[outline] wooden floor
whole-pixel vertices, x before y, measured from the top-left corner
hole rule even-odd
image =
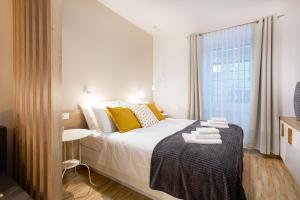
[[[248,200],[300,200],[300,190],[298,186],[294,180],[281,160],[274,158],[265,157],[260,154],[256,153],[244,152],[244,169],[243,184],[246,194]]]
[[[244,174],[243,183],[246,194],[248,200],[300,200],[300,191],[298,187],[284,165],[281,160],[274,158],[267,158],[257,153],[245,151],[244,158]],[[85,169],[78,170],[77,175],[73,172],[67,173],[64,179],[64,184],[63,188],[64,192],[64,199],[70,200],[73,199],[106,200],[148,200],[148,198],[133,191],[115,182],[100,175],[93,173],[92,178],[98,187],[91,187],[88,183],[87,173]]]
[[[74,199],[79,200],[86,200],[84,199],[91,200],[148,200],[150,199],[130,189],[107,178],[103,176],[93,173],[92,176],[93,183],[95,183],[98,187],[93,187],[89,185],[88,178],[88,174],[86,169],[82,168],[77,171],[77,176],[74,172],[72,173],[66,173],[64,180],[63,191],[63,200],[70,200]]]

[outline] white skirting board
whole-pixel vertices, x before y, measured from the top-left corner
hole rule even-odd
[[[99,154],[98,152],[83,145],[82,145],[81,149],[82,153],[82,161],[90,166],[92,170],[102,175],[123,185],[131,189],[152,199],[157,200],[179,200],[165,193],[157,191],[150,189],[149,184],[149,183],[142,182],[122,173],[105,166],[95,163],[93,158],[98,158],[96,157],[100,155]]]

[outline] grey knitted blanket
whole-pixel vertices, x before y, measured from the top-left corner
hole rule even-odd
[[[158,143],[154,149],[151,160],[150,183],[150,188],[167,193],[177,198],[188,200],[242,200],[246,199],[242,183],[243,161],[243,131],[240,127],[230,124],[228,129],[219,129],[221,134],[222,144],[197,144],[185,143],[182,137],[182,133],[188,133],[200,126],[200,122],[197,121],[184,129],[164,139]]]

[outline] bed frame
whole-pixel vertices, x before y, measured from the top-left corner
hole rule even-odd
[[[128,176],[105,166],[101,166],[93,161],[93,156],[97,156],[97,151],[83,145],[81,146],[82,154],[82,158],[83,162],[89,165],[92,171],[102,175],[123,185],[152,199],[159,200],[179,200],[165,193],[153,190],[149,188],[149,183],[145,183]],[[68,120],[64,120],[64,129],[73,129],[78,128],[87,129],[88,127],[85,119],[80,109],[76,109],[71,111],[67,111],[70,116]]]

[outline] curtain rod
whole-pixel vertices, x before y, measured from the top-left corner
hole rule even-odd
[[[194,34],[202,35],[215,32],[220,31],[231,28],[242,26],[250,24],[257,23],[259,22],[259,20],[255,20],[255,21],[245,23],[237,25],[224,28],[216,30],[206,32],[202,33],[196,33]],[[280,14],[282,15],[278,15],[277,18],[280,18],[285,16],[285,14]]]

